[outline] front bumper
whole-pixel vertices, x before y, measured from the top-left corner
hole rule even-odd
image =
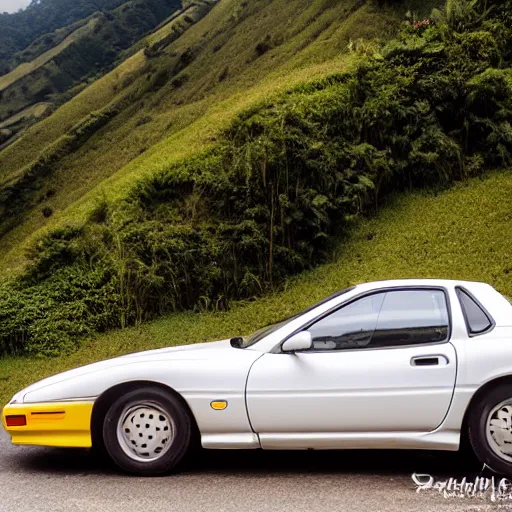
[[[4,429],[10,434],[13,444],[24,445],[36,445],[58,447],[73,447],[88,448],[92,446],[91,435],[91,418],[94,401],[76,402],[62,402],[18,404],[11,404],[4,407],[2,414],[2,421]],[[26,416],[26,425],[7,427],[6,416]]]

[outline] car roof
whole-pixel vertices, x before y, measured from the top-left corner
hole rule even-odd
[[[452,287],[459,286],[473,288],[476,284],[479,288],[481,285],[492,288],[491,286],[486,283],[481,282],[460,280],[428,278],[412,278],[408,279],[383,280],[377,281],[360,283],[356,285],[359,290],[384,288],[406,286],[433,286]]]
[[[396,287],[427,286],[449,288],[460,287],[470,292],[483,306],[491,315],[498,326],[512,326],[512,306],[507,299],[489,284],[483,282],[473,281],[441,279],[399,279],[397,280],[387,280],[364,283],[356,285],[356,291],[361,292]]]

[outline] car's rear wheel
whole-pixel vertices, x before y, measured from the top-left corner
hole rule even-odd
[[[498,386],[484,395],[472,406],[469,419],[469,436],[472,447],[480,461],[497,473],[512,476],[512,384]]]
[[[192,425],[190,415],[178,398],[171,393],[156,387],[145,387],[127,393],[119,397],[109,408],[104,419],[103,428],[103,438],[106,449],[113,461],[122,469],[128,472],[148,476],[167,473],[174,469],[187,452],[191,441]]]

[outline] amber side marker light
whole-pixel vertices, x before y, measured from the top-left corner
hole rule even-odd
[[[217,410],[222,410],[226,409],[227,405],[227,401],[214,401],[210,403],[212,409]]]
[[[6,416],[6,423],[7,427],[16,427],[25,426],[27,425],[26,416],[24,415],[14,415],[12,416]]]

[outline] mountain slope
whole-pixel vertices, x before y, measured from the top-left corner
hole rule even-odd
[[[6,73],[12,69],[14,63],[19,62],[19,57],[16,53],[22,51],[41,36],[70,25],[77,21],[87,17],[97,11],[106,11],[116,8],[126,0],[103,0],[99,3],[93,0],[78,0],[71,2],[67,0],[34,0],[23,10],[12,14],[0,13],[0,75]]]
[[[36,56],[33,60],[21,63],[14,69],[0,77],[0,92],[4,91],[14,84],[41,67],[59,54],[75,41],[81,38],[94,29],[98,19],[93,17],[80,25],[56,45],[54,45],[44,52]]]
[[[7,233],[1,240],[0,257],[4,268],[14,269],[23,263],[24,242],[45,225],[51,226],[68,218],[79,218],[84,204],[88,204],[103,191],[109,196],[121,197],[136,177],[160,168],[206,146],[238,111],[270,95],[304,81],[346,68],[354,53],[349,52],[347,45],[362,38],[389,37],[397,31],[398,23],[409,4],[397,9],[379,8],[370,2],[351,0],[345,2],[293,0],[258,0],[242,3],[232,0],[223,0],[205,18],[195,24],[192,14],[172,22],[173,30],[178,36],[157,51],[151,51],[156,41],[165,39],[171,30],[165,26],[141,44],[147,51],[140,51],[107,76],[94,83],[48,118],[30,129],[20,140],[0,153],[0,183],[10,186],[39,158],[48,158],[48,150],[56,143],[57,159],[52,159],[51,174],[25,188],[21,211],[10,212]],[[74,125],[90,124],[89,111],[107,112],[108,121],[93,126],[87,137],[78,142],[70,152],[60,150],[59,139],[67,134]],[[50,219],[40,213],[48,207],[54,214]],[[359,51],[366,51],[361,43]]]
[[[352,229],[348,241],[344,241],[330,262],[299,277],[288,280],[282,292],[251,302],[234,304],[230,312],[197,314],[189,313],[176,314],[137,328],[121,330],[98,336],[69,357],[48,360],[19,358],[0,359],[0,403],[6,403],[15,392],[37,379],[80,365],[131,352],[180,344],[215,340],[248,333],[296,313],[326,296],[351,284],[373,280],[400,278],[454,278],[490,282],[503,294],[512,297],[512,267],[509,241],[512,234],[512,172],[491,174],[482,179],[475,179],[437,195],[413,194],[396,197],[381,210],[378,217],[362,221]]]
[[[76,88],[68,94],[63,94],[73,87],[90,78],[101,74],[112,65],[115,60],[119,59],[120,53],[127,49],[143,35],[154,29],[157,25],[181,7],[181,0],[129,0],[111,11],[97,12],[67,28],[68,35],[56,44],[55,39],[48,35],[47,50],[37,56],[29,62],[23,62],[14,69],[0,78],[0,120],[5,122],[31,105],[44,102],[57,106],[77,92]],[[30,46],[24,54],[30,54]],[[14,123],[8,123],[12,128]]]
[[[0,285],[0,354],[24,353],[54,355],[75,349],[81,339],[95,332],[143,322],[166,313],[190,309],[227,309],[231,301],[258,296],[276,289],[286,278],[317,265],[329,256],[334,236],[346,235],[354,219],[378,211],[383,201],[396,191],[443,188],[493,169],[508,168],[512,159],[512,26],[510,1],[486,1],[450,0],[446,8],[432,13],[432,21],[402,23],[398,35],[382,45],[361,38],[346,40],[348,25],[352,36],[365,31],[370,17],[396,19],[399,12],[356,1],[336,3],[326,0],[305,4],[298,0],[294,4],[262,0],[251,5],[220,2],[199,22],[186,15],[161,36],[146,38],[137,61],[142,65],[119,87],[109,91],[111,102],[77,122],[22,170],[6,170],[1,196],[3,241],[17,242],[13,236],[35,236],[28,231],[38,209],[52,228],[30,248],[30,264],[19,277]],[[71,206],[64,216],[54,216],[52,205],[63,199]],[[292,16],[296,24],[283,33],[283,22]],[[345,72],[328,73],[338,64]],[[94,190],[100,181],[103,195]],[[210,24],[219,15],[223,23]],[[304,79],[317,72],[317,80]],[[260,26],[268,31],[262,40]]]

